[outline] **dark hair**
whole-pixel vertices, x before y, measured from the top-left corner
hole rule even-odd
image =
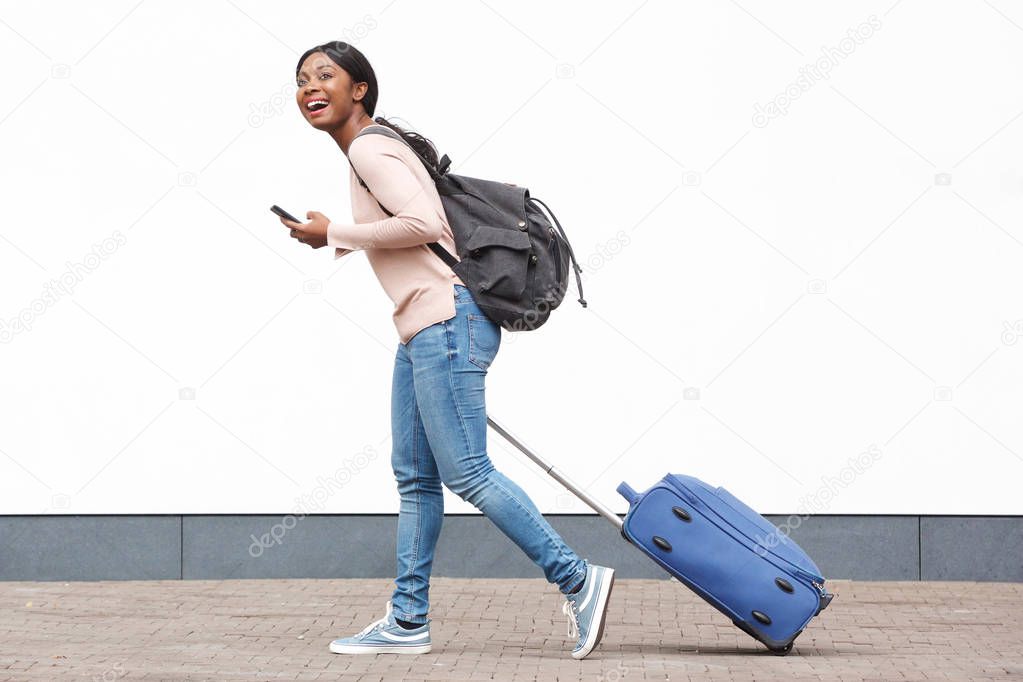
[[[374,70],[363,53],[355,47],[343,41],[331,41],[307,50],[299,59],[296,69],[296,77],[306,59],[313,53],[322,52],[338,66],[346,71],[355,83],[365,82],[369,86],[361,102],[368,116],[373,117],[378,97],[378,86]],[[416,132],[406,130],[382,117],[375,117],[374,122],[387,126],[402,136],[406,142],[435,168],[438,164],[437,150],[429,140]]]

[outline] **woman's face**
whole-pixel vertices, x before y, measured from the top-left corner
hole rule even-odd
[[[357,95],[361,98],[365,94],[366,84],[354,84],[348,73],[332,61],[323,52],[316,52],[307,57],[296,78],[296,100],[300,110],[311,125],[317,129],[330,130],[339,126],[348,119],[354,106],[353,96]]]

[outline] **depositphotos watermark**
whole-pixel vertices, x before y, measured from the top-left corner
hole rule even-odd
[[[869,448],[855,456],[847,458],[847,464],[839,471],[837,476],[821,476],[822,485],[813,492],[801,498],[797,514],[789,515],[783,523],[777,526],[777,531],[770,533],[766,538],[758,535],[756,551],[762,555],[767,549],[775,547],[782,543],[781,535],[787,537],[814,513],[822,513],[828,508],[841,491],[849,486],[884,456],[881,449],[874,443]]]
[[[112,682],[119,679],[127,674],[127,672],[121,662],[118,662],[98,675],[93,675],[90,679],[94,682]]]
[[[56,279],[51,279],[43,285],[43,293],[32,301],[13,318],[9,319],[0,318],[0,343],[9,343],[18,333],[31,331],[36,320],[64,297],[71,296],[75,288],[86,276],[98,269],[101,264],[127,242],[126,236],[119,230],[115,230],[112,235],[104,239],[98,244],[93,244],[91,251],[83,256],[80,262],[67,261],[64,272]]]
[[[616,661],[616,667],[613,669],[608,669],[596,678],[598,682],[618,682],[624,678],[629,672],[629,668],[626,666],[620,661]]]
[[[1001,334],[1001,340],[1004,345],[1015,345],[1020,338],[1023,337],[1023,318],[1013,322],[1007,321],[1003,321],[1003,330]]]
[[[631,239],[625,231],[620,229],[614,236],[602,243],[597,243],[592,253],[584,259],[583,267],[584,271],[591,275],[599,270],[617,255],[623,251],[631,242]]]
[[[847,30],[847,36],[839,41],[837,45],[821,48],[822,55],[815,61],[805,65],[799,69],[799,76],[764,105],[755,103],[752,122],[755,127],[762,128],[767,126],[771,120],[787,114],[791,103],[813,87],[817,82],[830,78],[831,71],[882,27],[881,20],[874,15],[870,15],[867,20],[855,28]]]
[[[359,473],[367,468],[379,455],[373,446],[368,445],[351,459],[347,459],[330,477],[317,476],[317,486],[308,493],[295,498],[297,512],[285,515],[281,520],[260,536],[249,534],[252,541],[248,549],[249,555],[255,558],[262,556],[265,550],[276,544],[280,546],[287,531],[295,527],[299,521],[305,518],[308,513],[323,510],[326,502],[334,493],[342,489]]]
[[[571,271],[563,290],[555,281],[539,292],[534,293],[533,305],[524,311],[521,317],[500,326],[508,332],[529,331],[538,328],[540,321],[546,322],[552,311],[550,301],[558,297],[566,297],[571,284]],[[512,342],[522,335],[511,334],[506,342]],[[506,335],[502,335],[502,344],[506,343],[505,339]],[[564,304],[564,298],[559,306]]]

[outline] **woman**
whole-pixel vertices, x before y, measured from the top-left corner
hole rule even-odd
[[[562,610],[568,617],[568,637],[579,637],[571,656],[583,659],[600,641],[614,570],[585,561],[569,548],[521,488],[493,467],[486,450],[485,376],[500,346],[502,328],[487,318],[457,275],[425,244],[436,241],[454,255],[458,252],[433,180],[409,144],[436,167],[438,154],[427,139],[373,116],[379,94],[375,74],[365,56],[353,46],[337,41],[312,48],[301,56],[296,71],[297,105],[312,127],[328,133],[351,161],[350,184],[354,224],[332,222],[321,213],[310,211],[306,225],[281,218],[295,239],[312,247],[334,246],[336,258],[364,249],[377,278],[395,305],[393,318],[399,337],[392,379],[392,465],[400,497],[397,537],[397,579],[383,617],[353,636],[333,641],[329,649],[336,653],[426,653],[431,649],[428,591],[434,551],[443,520],[442,484],[479,509],[534,561],[567,598]],[[377,133],[355,137],[365,126],[385,126],[399,133],[408,144]],[[370,191],[357,182],[356,169]],[[395,214],[390,218],[379,205]]]

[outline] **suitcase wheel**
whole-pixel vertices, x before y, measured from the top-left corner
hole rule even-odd
[[[793,586],[786,580],[778,576],[775,580],[776,585],[785,592],[790,593],[790,594],[794,592]]]
[[[652,540],[655,545],[663,550],[670,552],[672,548],[670,543],[665,539],[659,536],[653,536]]]
[[[782,648],[769,649],[773,654],[779,656],[785,656],[792,650],[794,643],[790,642]]]

